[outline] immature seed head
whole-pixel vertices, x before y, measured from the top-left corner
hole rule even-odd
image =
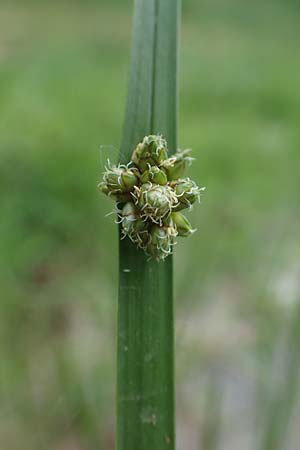
[[[114,191],[112,192],[104,182],[102,182],[98,184],[98,186],[101,192],[118,202],[123,203],[130,201],[132,198],[131,194],[129,192],[127,193],[116,192]]]
[[[168,181],[167,178],[166,173],[162,170],[156,166],[151,166],[149,165],[147,170],[141,175],[140,179],[142,184],[149,182],[160,185],[166,185]]]
[[[178,181],[171,183],[179,202],[175,209],[177,211],[187,208],[190,208],[193,203],[197,200],[200,201],[200,192],[201,190],[194,181],[188,178],[183,179],[179,179]]]
[[[169,159],[167,153],[167,142],[159,135],[151,135],[145,137],[142,142],[138,144],[132,155],[131,162],[127,165],[111,166],[109,162],[99,187],[100,191],[119,202],[116,211],[121,228],[122,238],[127,237],[139,248],[145,251],[149,256],[158,260],[163,260],[172,253],[173,247],[176,243],[177,236],[187,237],[195,231],[188,220],[180,211],[191,206],[195,201],[200,199],[200,192],[204,188],[199,188],[196,183],[188,178],[181,178],[186,167],[190,165],[193,159],[190,155],[190,150],[179,151]]]
[[[191,149],[187,149],[182,151],[178,150],[175,155],[165,160],[161,164],[161,168],[166,172],[168,180],[171,181],[176,180],[182,176],[185,172],[186,168],[190,166],[194,158],[191,157]]]
[[[149,135],[144,138],[142,142],[138,144],[136,148],[133,152],[131,159],[138,168],[142,173],[148,169],[149,165],[151,166],[160,165],[167,157],[167,144],[166,140],[159,135]]]
[[[141,210],[141,216],[146,219],[148,218],[152,221],[156,223],[160,223],[162,218],[166,217],[178,203],[178,200],[172,188],[167,185],[163,186],[155,184],[149,183],[142,184],[140,188],[136,188],[134,195],[136,199],[136,204]]]
[[[137,208],[134,203],[130,201],[130,202],[125,203],[125,204],[122,209],[121,214],[121,218],[122,228],[124,235],[128,235],[129,234],[133,231],[135,222],[136,222],[139,216],[139,212]]]
[[[121,194],[127,193],[132,191],[134,187],[138,182],[138,170],[135,168],[130,168],[124,165],[112,166],[109,163],[103,176],[103,182],[99,186],[102,192],[108,195],[117,196]]]
[[[127,236],[137,245],[143,249],[148,239],[148,231],[149,225],[140,216],[140,212],[133,202],[127,202],[123,207],[120,216],[120,221],[122,225],[122,233],[124,237]]]
[[[164,226],[152,225],[150,232],[150,236],[148,244],[146,248],[146,252],[152,257],[158,260],[162,260],[172,253],[172,248],[175,243],[175,239],[177,235],[177,232],[174,227],[168,227]]]
[[[196,230],[192,228],[191,224],[185,216],[180,212],[174,212],[171,214],[171,218],[178,233],[178,236],[187,237],[194,233]]]

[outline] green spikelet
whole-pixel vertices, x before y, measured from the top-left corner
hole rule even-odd
[[[160,135],[145,136],[142,142],[138,144],[132,153],[131,162],[127,165],[112,166],[108,165],[103,177],[103,181],[99,184],[100,190],[117,201],[119,210],[119,218],[122,225],[122,237],[127,237],[138,247],[144,250],[149,256],[159,260],[164,260],[171,252],[178,236],[187,237],[195,232],[188,220],[180,211],[191,207],[200,197],[200,193],[203,188],[199,188],[195,182],[189,178],[178,178],[192,162],[191,150],[178,151],[173,157],[168,158],[167,141]]]

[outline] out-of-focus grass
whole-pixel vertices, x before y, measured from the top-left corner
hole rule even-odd
[[[0,110],[1,240],[0,244],[1,288],[0,439],[4,448],[28,450],[113,448],[116,267],[116,230],[111,219],[104,216],[113,207],[109,200],[99,195],[95,187],[101,171],[100,144],[119,145],[124,110],[130,41],[131,2],[62,2],[2,1],[0,5]],[[179,448],[193,450],[199,447],[207,373],[217,369],[223,403],[222,448],[256,448],[250,437],[262,431],[249,425],[255,414],[254,393],[258,385],[268,402],[270,373],[281,348],[290,351],[284,344],[285,330],[299,298],[299,164],[300,62],[298,53],[300,9],[296,1],[254,1],[247,4],[237,0],[185,0],[184,5],[181,60],[180,144],[194,148],[196,159],[190,174],[207,188],[202,206],[190,215],[199,232],[176,247],[176,258]],[[287,375],[278,358],[280,370],[272,380],[272,395]]]

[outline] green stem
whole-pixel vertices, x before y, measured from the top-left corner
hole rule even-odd
[[[172,257],[168,257],[165,262],[148,261],[144,252],[138,250],[128,239],[120,240],[118,327],[117,422],[117,450],[162,450],[175,448],[174,417],[174,356]],[[133,48],[127,107],[120,157],[121,162],[128,162],[135,146],[146,134],[163,134],[173,152],[176,148],[177,92],[177,44],[178,34],[179,0],[136,0],[135,5]]]

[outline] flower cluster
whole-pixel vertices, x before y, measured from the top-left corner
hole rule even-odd
[[[187,237],[195,231],[186,217],[182,214],[181,210],[191,208],[192,204],[200,200],[200,192],[205,188],[199,188],[195,182],[189,178],[182,178],[185,169],[192,163],[191,150],[178,150],[173,156],[168,157],[167,141],[161,135],[151,135],[145,137],[142,142],[138,144],[132,155],[130,163],[126,165],[111,166],[109,162],[103,176],[103,181],[98,185],[101,191],[115,200],[118,204],[117,211],[119,222],[122,228],[122,234],[124,238],[128,236],[134,244],[145,251],[149,256],[161,261],[172,253],[172,249],[176,242],[177,235]]]

